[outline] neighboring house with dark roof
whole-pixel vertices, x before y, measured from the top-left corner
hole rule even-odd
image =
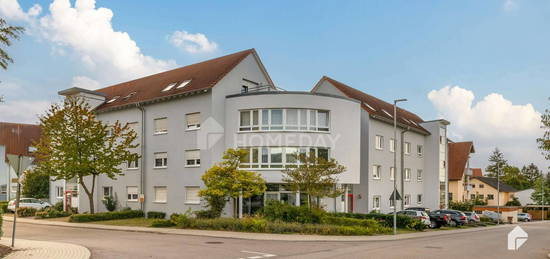
[[[16,178],[17,176],[15,169],[9,165],[7,155],[11,155],[32,156],[32,155],[29,151],[29,147],[40,138],[40,129],[38,125],[28,124],[14,123],[0,122],[0,201],[9,200],[15,198],[17,183],[11,183],[11,179]]]
[[[390,175],[394,152],[404,150],[404,180],[397,179],[406,206],[422,206],[434,209],[447,206],[447,144],[446,127],[449,123],[444,120],[425,121],[413,113],[399,108],[397,115],[400,134],[397,141],[392,140],[393,105],[324,76],[311,91],[283,91],[275,86],[255,50],[251,49],[93,91],[75,87],[58,92],[64,96],[78,96],[84,98],[97,112],[99,119],[107,123],[118,121],[129,124],[138,134],[138,142],[142,145],[134,151],[142,157],[137,161],[130,161],[122,167],[124,175],[112,180],[102,176],[97,179],[95,194],[97,211],[106,211],[101,202],[104,196],[114,195],[122,207],[180,214],[188,209],[201,210],[206,203],[198,197],[198,190],[204,187],[201,177],[208,168],[220,161],[223,153],[228,148],[243,148],[249,150],[249,157],[242,165],[242,169],[258,171],[269,185],[265,194],[229,203],[224,214],[229,215],[253,213],[263,206],[265,201],[273,199],[297,205],[303,204],[305,195],[284,190],[281,170],[287,166],[297,164],[296,154],[313,152],[318,156],[337,159],[347,170],[338,176],[339,184],[346,192],[341,197],[321,199],[321,203],[329,211],[366,213],[372,210],[390,212],[389,196],[394,188]],[[52,189],[74,188],[78,196],[78,187],[73,183],[59,181],[52,183]],[[79,211],[88,211],[87,197],[81,195],[79,199]],[[396,144],[403,140],[403,148]],[[401,176],[399,168],[394,175]]]
[[[468,200],[470,196],[471,187],[470,186],[470,180],[473,174],[473,171],[469,162],[471,154],[475,153],[474,143],[470,141],[466,142],[453,142],[451,140],[448,144],[449,156],[449,201],[458,201],[462,202]]]
[[[519,191],[507,184],[500,182],[500,196],[497,196],[497,179],[490,177],[481,177],[476,177],[472,178],[470,183],[472,188],[470,195],[470,199],[474,199],[477,197],[478,199],[486,201],[488,206],[497,206],[497,200],[499,200],[500,206],[503,206],[509,201],[513,198],[515,193]]]

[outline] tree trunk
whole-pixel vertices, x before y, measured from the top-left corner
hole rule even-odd
[[[95,186],[95,181],[96,175],[93,175],[92,178],[92,186],[91,190],[89,190],[84,182],[83,178],[81,175],[79,178],[80,185],[82,186],[84,190],[88,197],[89,203],[90,212],[89,210],[90,215],[95,213],[94,208],[94,201],[93,197]]]

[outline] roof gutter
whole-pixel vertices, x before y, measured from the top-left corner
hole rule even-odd
[[[427,136],[432,134],[427,131],[424,131],[414,127],[398,122],[397,121],[397,126],[408,131],[411,131]],[[370,114],[371,117],[375,119],[379,120],[383,122],[389,123],[393,125],[393,120],[388,119],[384,117],[372,114]]]

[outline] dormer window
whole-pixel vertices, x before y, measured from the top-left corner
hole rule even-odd
[[[192,80],[186,80],[182,82],[176,87],[176,89],[180,89],[188,85],[191,81]]]
[[[124,99],[128,99],[135,95],[136,93],[137,92],[133,92],[124,97]]]
[[[113,103],[115,101],[119,98],[120,98],[120,96],[116,96],[114,97],[108,101],[107,100],[108,105],[109,103]]]
[[[174,82],[172,83],[171,83],[162,90],[162,92],[165,92],[170,90],[174,88],[178,83],[179,82]]]

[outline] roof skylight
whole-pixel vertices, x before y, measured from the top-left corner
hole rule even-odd
[[[383,108],[382,110],[383,112],[390,117],[393,118],[393,116],[385,110]]]
[[[107,102],[108,104],[113,102],[117,100],[119,97],[120,99],[120,96],[116,96],[114,97],[108,101]]]
[[[179,82],[174,82],[172,83],[171,83],[162,90],[162,92],[165,92],[170,90],[174,88],[178,83]]]
[[[136,93],[137,92],[133,92],[124,97],[124,99],[127,99],[135,95]]]
[[[186,80],[182,82],[175,88],[178,89],[182,88],[184,87],[190,83],[192,81],[190,80]]]
[[[375,109],[367,103],[365,102],[362,103],[369,108],[374,111],[376,111],[376,109]]]

